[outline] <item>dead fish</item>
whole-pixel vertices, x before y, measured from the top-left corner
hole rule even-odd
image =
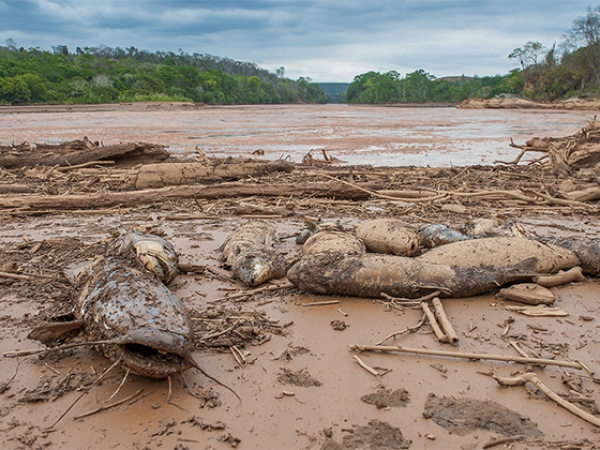
[[[275,246],[278,239],[276,230],[272,225],[262,221],[250,221],[240,226],[229,235],[221,248],[221,259],[226,267],[230,267],[235,274],[245,285],[255,287],[269,280],[284,277],[286,268],[286,261],[282,254]]]
[[[518,263],[533,256],[537,259],[536,272],[543,274],[554,273],[560,270],[567,270],[579,265],[580,261],[572,251],[552,244],[547,244],[531,239],[515,237],[494,237],[490,238],[475,239],[447,244],[430,250],[417,258],[422,261],[430,263],[451,265],[466,268],[491,267],[507,267]]]
[[[458,229],[454,229],[443,224],[436,224],[424,225],[419,228],[419,234],[423,247],[428,248],[432,248],[456,242],[475,239],[480,239],[490,237],[522,237],[535,238],[534,233],[528,231],[520,224],[510,221],[505,222],[497,219],[475,219],[467,221],[464,227]]]
[[[530,258],[511,267],[501,268],[462,268],[426,262],[414,258],[391,255],[374,254],[348,255],[337,252],[324,252],[319,254],[304,256],[287,271],[288,280],[304,291],[320,294],[337,294],[370,298],[379,298],[385,294],[393,297],[408,298],[419,298],[438,290],[443,297],[468,297],[481,294],[508,283],[530,280],[535,274],[536,258]]]
[[[396,219],[376,219],[360,224],[356,231],[357,237],[361,239],[368,250],[373,253],[392,254],[402,256],[413,256],[420,249],[420,236],[414,231],[406,227],[404,223]]]
[[[301,251],[303,255],[320,253],[325,251],[334,252],[338,252],[346,254],[362,254],[366,252],[366,247],[362,240],[356,236],[347,232],[334,229],[328,229],[326,228],[315,232],[309,237],[303,245]]]
[[[421,244],[426,248],[432,248],[451,243],[458,242],[470,239],[470,237],[459,232],[443,224],[430,224],[428,225],[424,225],[419,228],[418,232]]]
[[[205,372],[192,357],[193,333],[189,315],[182,302],[159,278],[151,275],[144,269],[138,268],[133,258],[127,258],[121,255],[109,255],[98,259],[77,272],[77,284],[79,291],[72,320],[45,324],[33,330],[28,337],[36,339],[48,345],[78,327],[85,334],[86,340],[105,356],[133,374],[156,379],[162,379],[191,368],[195,368],[208,378],[223,386],[239,397],[233,390]],[[122,236],[108,246],[114,250],[126,248]],[[135,234],[127,239],[135,241]],[[159,255],[160,260],[170,258]]]
[[[598,277],[600,274],[600,240],[592,238],[565,238],[561,239],[544,239],[544,242],[558,246],[569,250],[577,256],[581,263],[581,267],[584,273],[591,276]]]
[[[145,234],[135,230],[121,230],[120,235],[109,244],[108,253],[113,255],[132,256],[142,268],[153,274],[166,284],[171,283],[178,273],[178,257],[171,243],[159,236],[151,234]]]

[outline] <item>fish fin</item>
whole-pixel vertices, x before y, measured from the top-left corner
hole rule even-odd
[[[83,320],[73,320],[66,322],[54,322],[46,323],[34,329],[28,334],[28,339],[37,340],[47,346],[51,346],[55,344],[63,337],[75,330],[77,330],[83,327]]]
[[[538,257],[530,257],[518,263],[511,268],[515,271],[520,272],[525,274],[529,274],[532,276],[536,276],[541,275],[536,269],[538,262]]]

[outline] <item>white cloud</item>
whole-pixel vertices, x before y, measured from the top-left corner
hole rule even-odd
[[[288,77],[308,76],[317,81],[351,81],[355,75],[372,70],[383,72],[394,69],[401,73],[422,69],[437,76],[464,74],[485,76],[506,73],[516,66],[506,57],[512,50],[531,40],[539,41],[548,47],[561,41],[563,33],[571,27],[573,19],[585,13],[588,0],[385,0],[25,0],[0,0],[0,39],[13,38],[19,46],[49,48],[60,43],[71,48],[104,45],[125,47],[134,46],[141,49],[206,53],[256,63],[271,70],[284,66]]]

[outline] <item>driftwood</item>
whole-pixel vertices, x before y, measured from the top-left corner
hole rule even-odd
[[[584,366],[578,361],[569,361],[528,357],[521,357],[498,355],[470,353],[452,351],[434,350],[404,347],[399,345],[393,346],[373,345],[375,346],[363,345],[349,345],[350,349],[359,351],[392,352],[415,354],[444,357],[450,357],[474,360],[490,360],[521,363],[528,364],[542,364],[573,368],[583,370]]]
[[[365,200],[370,197],[363,190],[351,189],[339,183],[320,182],[280,183],[267,184],[234,182],[202,186],[191,186],[171,187],[138,191],[49,196],[35,195],[7,196],[0,197],[0,209],[17,209],[24,208],[65,210],[76,209],[93,209],[119,206],[123,207],[185,199],[185,198],[210,199],[261,196],[269,196],[276,197],[280,196],[325,197],[337,199]]]
[[[497,160],[493,163],[509,165],[517,165],[527,153],[533,152],[542,153],[542,157],[532,162],[551,169],[557,173],[569,174],[573,168],[594,167],[600,160],[600,123],[594,117],[580,132],[574,135],[560,138],[548,137],[531,139],[523,145],[517,145],[510,139],[510,146],[520,150],[519,154],[513,161],[503,161]]]
[[[562,407],[586,421],[596,426],[600,427],[600,418],[593,415],[581,409],[564,399],[545,385],[542,382],[536,375],[535,373],[527,372],[516,377],[508,378],[493,376],[499,385],[504,387],[523,386],[527,383],[531,383],[550,399]]]
[[[202,181],[237,180],[252,176],[261,176],[280,171],[291,173],[294,167],[291,163],[281,160],[270,162],[246,162],[242,163],[209,165],[201,163],[169,163],[144,165],[139,169],[135,185],[136,189],[158,188],[171,185],[180,185],[195,184]]]
[[[69,145],[51,147],[49,146],[26,147],[22,145],[14,149],[5,147],[0,149],[0,166],[10,169],[28,167],[39,165],[48,166],[71,166],[84,164],[93,161],[119,158],[117,157],[131,159],[130,163],[147,162],[155,162],[165,160],[169,155],[163,146],[140,143],[129,143],[104,146],[99,146],[90,143],[82,149],[77,146],[75,150]]]

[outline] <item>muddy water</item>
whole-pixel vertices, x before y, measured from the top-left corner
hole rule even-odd
[[[461,110],[453,108],[329,105],[300,105],[199,107],[191,105],[137,104],[49,109],[0,108],[0,145],[15,142],[56,142],[87,137],[107,144],[128,141],[140,141],[166,145],[175,155],[193,154],[196,147],[209,155],[250,157],[255,150],[262,150],[266,159],[288,157],[297,162],[311,149],[325,150],[335,157],[350,164],[397,165],[428,165],[436,167],[458,165],[491,164],[495,159],[512,160],[518,151],[508,146],[510,137],[518,144],[536,136],[562,136],[576,133],[593,115],[592,111],[492,110]]]

